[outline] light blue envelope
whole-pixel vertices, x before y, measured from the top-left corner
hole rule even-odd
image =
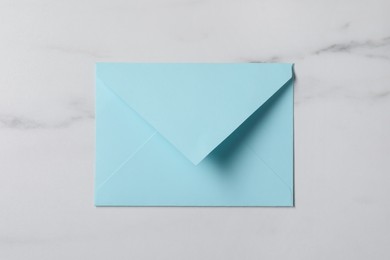
[[[96,151],[95,206],[293,206],[293,81],[292,64],[236,63],[232,64],[162,63],[97,63],[96,68]]]

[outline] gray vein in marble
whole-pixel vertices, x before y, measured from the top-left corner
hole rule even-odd
[[[30,129],[43,128],[44,125],[40,122],[27,118],[23,117],[8,115],[0,115],[0,124],[2,128],[19,129]]]
[[[380,99],[389,98],[390,96],[390,90],[387,90],[383,91],[375,93],[374,93],[370,96],[375,99]]]
[[[350,28],[351,23],[349,22],[346,23],[341,26],[342,31],[343,30],[346,30]]]
[[[390,60],[390,57],[385,55],[377,55],[371,54],[367,54],[363,56],[365,56],[365,57],[374,59],[378,59],[387,60],[385,61]]]
[[[71,126],[79,122],[87,120],[93,120],[95,117],[94,113],[89,110],[85,107],[85,103],[80,99],[75,99],[70,101],[68,105],[68,109],[73,111],[74,115],[67,117],[62,120],[57,122],[53,122],[33,119],[33,118],[21,115],[5,114],[0,114],[0,128],[7,129],[29,130],[34,129],[57,129],[66,128]]]
[[[277,56],[270,56],[270,57],[255,59],[245,59],[245,58],[240,61],[251,63],[270,63],[281,62],[281,57]]]
[[[313,100],[322,99],[333,99],[336,97],[340,97],[360,101],[371,103],[374,102],[376,105],[380,102],[388,102],[390,99],[390,90],[388,89],[373,92],[355,93],[352,91],[348,90],[348,92],[344,91],[343,87],[337,86],[324,91],[317,90],[313,93],[309,93],[306,95],[297,97],[294,102],[295,105],[299,105],[303,103],[306,103]]]
[[[23,130],[40,129],[57,129],[66,128],[72,126],[72,125],[81,121],[94,119],[94,115],[90,114],[91,115],[73,116],[69,117],[59,122],[55,123],[50,123],[38,120],[36,120],[26,117],[22,116],[8,115],[0,115],[0,128],[13,129]]]
[[[348,43],[343,43],[333,44],[329,46],[320,49],[314,52],[314,54],[318,55],[324,53],[333,53],[346,52],[350,52],[356,49],[364,49],[362,48],[371,49],[385,47],[390,46],[390,37],[385,37],[381,39],[376,41],[371,40],[363,41],[351,41]],[[388,56],[383,56],[386,57]]]

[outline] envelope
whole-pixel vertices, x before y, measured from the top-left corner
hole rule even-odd
[[[292,64],[238,63],[223,64],[218,63],[96,63],[96,151],[95,206],[293,206],[293,173],[294,163],[293,130],[293,81]]]

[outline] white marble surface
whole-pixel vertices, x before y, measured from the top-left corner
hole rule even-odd
[[[0,0],[0,259],[258,259],[390,259],[390,34],[389,0],[304,1],[206,0],[69,0],[65,1],[35,0]],[[94,65],[96,61],[241,62],[251,61],[294,62],[296,73],[295,124],[296,208],[94,208],[93,202],[94,140]]]

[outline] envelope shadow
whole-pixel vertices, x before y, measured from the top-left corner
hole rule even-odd
[[[246,143],[249,143],[251,138],[263,121],[269,115],[272,108],[278,101],[280,96],[281,96],[286,92],[287,88],[290,84],[291,80],[289,80],[269,99],[259,108],[242,124],[230,135],[217,147],[209,154],[209,159],[216,163],[219,167],[228,169],[232,165],[242,149],[244,149]],[[226,171],[227,174],[231,171]]]

